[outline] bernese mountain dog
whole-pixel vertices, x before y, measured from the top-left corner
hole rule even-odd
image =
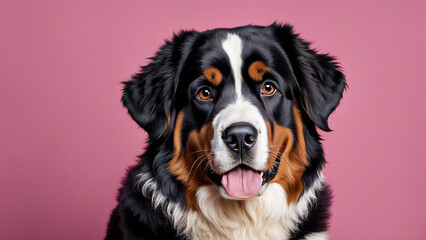
[[[124,84],[122,101],[131,116],[149,135],[146,150],[136,165],[129,169],[118,195],[118,204],[111,214],[105,239],[290,239],[327,239],[327,223],[332,195],[329,186],[324,182],[323,171],[325,160],[320,136],[317,130],[329,131],[328,118],[338,105],[347,84],[344,75],[335,59],[327,54],[320,54],[294,32],[291,25],[275,23],[269,26],[245,26],[229,29],[221,28],[202,32],[192,31],[181,31],[163,45],[149,63]]]

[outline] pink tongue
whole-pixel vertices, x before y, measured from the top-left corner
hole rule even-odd
[[[243,199],[258,196],[261,187],[262,181],[262,174],[249,168],[236,167],[229,172],[223,175],[221,183],[224,187],[226,191],[231,197]]]

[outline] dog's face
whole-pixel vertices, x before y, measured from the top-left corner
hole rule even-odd
[[[315,130],[315,125],[324,130],[328,131],[327,118],[339,103],[346,84],[343,76],[332,58],[327,55],[318,54],[309,48],[309,44],[301,40],[288,25],[282,26],[274,24],[268,27],[249,26],[233,29],[220,29],[203,32],[183,32],[164,45],[149,65],[143,68],[142,73],[135,75],[131,81],[125,83],[123,102],[134,120],[148,132],[151,144],[166,145],[172,146],[172,154],[167,161],[167,171],[180,181],[184,187],[188,204],[196,207],[194,199],[198,189],[205,185],[214,184],[219,186],[218,191],[224,198],[235,199],[245,199],[260,196],[271,182],[280,183],[286,192],[289,201],[296,201],[303,190],[302,176],[306,168],[310,163],[305,135]]]

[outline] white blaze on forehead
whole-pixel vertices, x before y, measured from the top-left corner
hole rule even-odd
[[[241,73],[242,61],[242,50],[243,46],[241,38],[238,35],[234,34],[228,34],[226,39],[222,42],[222,46],[224,50],[228,56],[233,73],[233,74],[235,81],[235,88],[237,96],[237,101],[241,99],[242,99],[242,90],[241,92],[242,84],[242,77]]]

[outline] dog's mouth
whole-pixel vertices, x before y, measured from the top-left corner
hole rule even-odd
[[[259,196],[262,186],[273,179],[277,175],[278,168],[280,161],[280,157],[277,155],[276,159],[272,167],[268,170],[263,172],[261,171],[257,171],[243,164],[240,165],[234,168],[229,171],[222,174],[217,173],[210,168],[207,175],[213,182],[219,186],[223,187],[228,195],[233,198],[242,199],[246,199],[254,197]]]

